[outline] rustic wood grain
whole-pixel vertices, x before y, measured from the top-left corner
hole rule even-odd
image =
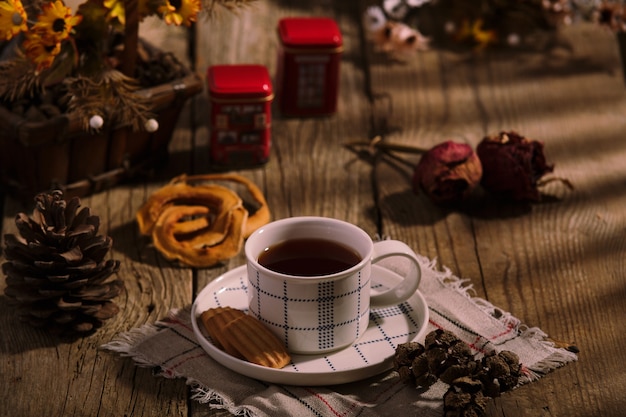
[[[283,17],[321,14],[335,18],[344,35],[344,55],[346,59],[342,60],[338,113],[332,117],[300,118],[285,118],[273,105],[272,138],[272,154],[268,163],[260,170],[244,170],[239,173],[253,180],[262,187],[274,219],[303,215],[317,215],[339,218],[358,224],[372,234],[376,234],[376,223],[372,213],[374,203],[369,168],[359,164],[352,153],[343,149],[342,143],[368,138],[369,107],[364,91],[364,74],[359,64],[360,45],[357,37],[358,27],[350,17],[357,13],[354,5],[335,5],[328,2],[315,3],[314,7],[301,8],[301,3],[296,2],[292,5],[264,2],[254,4],[250,9],[235,16],[222,15],[200,27],[198,39],[198,71],[205,74],[207,66],[219,64],[259,63],[266,66],[271,75],[275,73],[278,43],[276,31],[278,20]],[[245,264],[244,256],[240,255],[229,262],[227,267],[198,271],[198,291],[213,279],[230,268]],[[205,405],[191,404],[195,414],[208,410]],[[225,412],[213,411],[214,415],[229,415]],[[200,107],[201,112],[207,109]]]
[[[436,260],[472,285],[477,295],[514,314],[530,327],[537,326],[559,341],[574,344],[581,350],[580,360],[499,398],[491,404],[488,416],[617,417],[623,415],[626,377],[621,367],[625,361],[626,269],[623,257],[626,250],[626,140],[626,94],[616,42],[612,34],[582,23],[562,31],[559,48],[547,51],[488,51],[481,55],[438,49],[418,54],[400,63],[375,52],[363,39],[360,14],[365,2],[297,1],[260,1],[236,16],[222,12],[216,19],[199,21],[195,39],[195,70],[203,75],[210,64],[259,62],[275,74],[277,45],[276,25],[281,16],[324,15],[336,18],[344,36],[345,50],[342,62],[339,110],[335,116],[320,118],[283,118],[274,107],[272,156],[265,166],[235,171],[256,182],[264,191],[274,218],[302,215],[326,215],[356,223],[372,235],[404,240],[418,252]],[[225,416],[230,414],[193,401],[184,381],[153,377],[151,370],[135,366],[132,361],[98,350],[118,333],[164,318],[170,309],[190,304],[195,294],[217,276],[244,262],[242,254],[215,268],[195,270],[166,261],[138,231],[133,216],[149,194],[178,174],[212,172],[208,157],[208,99],[201,94],[186,105],[171,145],[169,163],[148,180],[122,186],[82,199],[102,220],[101,231],[114,237],[113,258],[119,259],[126,290],[117,300],[122,311],[94,336],[70,344],[15,321],[6,297],[0,295],[0,376],[0,415],[35,416],[131,415],[136,416]],[[554,182],[545,188],[548,197],[541,203],[528,206],[506,204],[480,192],[459,209],[441,208],[411,190],[411,174],[420,155],[399,153],[390,155],[348,150],[344,143],[368,140],[377,135],[390,142],[427,148],[448,138],[476,145],[484,135],[511,129],[545,142],[548,160],[556,164],[556,174],[573,181],[574,191]],[[149,21],[144,29],[152,41],[187,59],[187,30],[165,29],[161,22]],[[2,233],[15,233],[14,215],[31,208],[5,197]]]
[[[624,86],[614,36],[588,24],[566,29],[562,37],[574,47],[571,52],[552,57],[541,52],[527,53],[523,58],[509,52],[488,54],[463,60],[457,53],[431,51],[402,65],[390,65],[371,53],[372,89],[375,95],[391,94],[394,111],[386,124],[402,128],[389,130],[385,140],[425,147],[450,139],[475,145],[486,135],[513,129],[531,138],[545,141],[548,160],[556,164],[556,174],[571,180],[576,188],[572,191],[557,182],[544,188],[548,196],[543,203],[526,207],[501,203],[488,195],[478,195],[456,211],[433,206],[424,195],[416,196],[410,192],[410,180],[416,157],[401,155],[402,162],[389,158],[381,159],[375,168],[384,233],[412,243],[417,251],[438,261],[468,280],[478,295],[522,319],[530,327],[538,326],[555,339],[576,345],[581,350],[580,361],[495,401],[489,416],[558,416],[619,415],[623,406],[624,375],[619,366],[625,355],[618,347],[623,342],[625,293],[623,254],[625,243],[624,187],[626,146],[621,138],[626,127]],[[413,119],[404,111],[417,101],[421,107],[412,109]],[[411,88],[398,89],[405,84]]]

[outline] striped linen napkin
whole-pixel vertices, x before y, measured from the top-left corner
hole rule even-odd
[[[192,328],[190,314],[191,306],[171,311],[169,316],[161,321],[143,326],[118,335],[101,348],[132,358],[137,365],[158,369],[158,375],[169,378],[183,378],[192,386],[194,399],[220,409],[226,409],[236,416],[359,416],[418,415],[426,417],[443,415],[443,396],[447,389],[447,384],[438,382],[426,390],[419,390],[406,384],[391,370],[364,380],[333,386],[300,386],[272,384],[241,375],[221,365],[210,357],[197,342]],[[576,354],[554,345],[540,329],[527,327],[511,314],[500,309],[485,300],[471,296],[471,286],[467,281],[454,276],[448,269],[438,270],[434,261],[421,257],[422,277],[420,288],[429,308],[428,331],[439,328],[451,331],[468,344],[478,356],[486,352],[507,350],[517,353],[523,366],[522,384],[534,381],[552,370],[577,359]],[[386,265],[391,269],[399,269],[394,265]]]

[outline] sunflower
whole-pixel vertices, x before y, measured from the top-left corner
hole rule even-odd
[[[174,24],[178,26],[182,24],[189,27],[192,23],[196,21],[199,12],[202,6],[201,4],[201,0],[168,0],[165,6],[162,6],[159,10],[167,24]]]
[[[461,41],[468,40],[476,44],[476,49],[481,50],[494,43],[497,41],[497,33],[493,30],[487,30],[483,28],[483,20],[479,18],[471,22],[466,19],[464,20],[461,28],[456,35],[456,39]]]
[[[107,16],[108,19],[117,19],[121,25],[125,25],[126,17],[124,2],[123,0],[104,0],[103,5],[105,8],[109,9]],[[137,3],[137,10],[139,18],[141,21],[146,17],[152,15],[157,7],[155,4],[166,4],[168,0],[139,0]]]
[[[25,54],[37,67],[35,72],[40,72],[50,67],[61,50],[61,46],[60,42],[50,43],[38,33],[34,32],[28,32],[24,41],[23,46]]]
[[[82,19],[81,15],[72,16],[71,9],[65,6],[61,0],[45,4],[42,8],[42,14],[38,15],[37,23],[31,28],[35,32],[40,33],[43,39],[48,40],[48,44],[56,43],[69,38],[72,28],[78,24]]]
[[[27,23],[27,15],[20,0],[6,0],[4,1],[0,1],[0,40],[9,40],[20,32],[28,30]]]
[[[123,26],[125,23],[125,13],[124,2],[121,0],[104,0],[103,4],[109,11],[107,17],[109,19],[117,19]]]

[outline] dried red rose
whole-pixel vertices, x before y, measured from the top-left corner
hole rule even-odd
[[[467,197],[479,183],[483,172],[481,162],[470,145],[447,141],[432,148],[424,154],[415,168],[413,178],[413,190],[417,193],[420,188],[436,203],[452,203],[460,201]]]
[[[488,191],[508,197],[518,201],[540,201],[540,194],[538,189],[539,181],[544,175],[553,171],[553,165],[547,165],[543,150],[543,143],[528,139],[512,130],[508,132],[501,132],[497,135],[485,137],[477,147],[477,154],[481,161],[483,168],[482,186]]]

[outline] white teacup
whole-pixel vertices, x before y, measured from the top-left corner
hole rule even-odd
[[[285,344],[290,352],[302,354],[317,354],[336,350],[350,345],[364,333],[369,323],[370,306],[379,307],[401,303],[414,294],[420,283],[421,273],[416,254],[405,243],[394,240],[373,241],[363,230],[352,224],[339,220],[321,217],[293,217],[272,222],[256,230],[248,239],[245,245],[249,286],[248,291],[249,311],[271,329]],[[400,256],[409,260],[410,266],[404,280],[384,293],[371,294],[371,264],[392,256]],[[293,257],[318,257],[312,262],[302,259],[291,263],[283,258]],[[336,256],[346,250],[354,255]],[[344,265],[333,265],[337,262]]]

